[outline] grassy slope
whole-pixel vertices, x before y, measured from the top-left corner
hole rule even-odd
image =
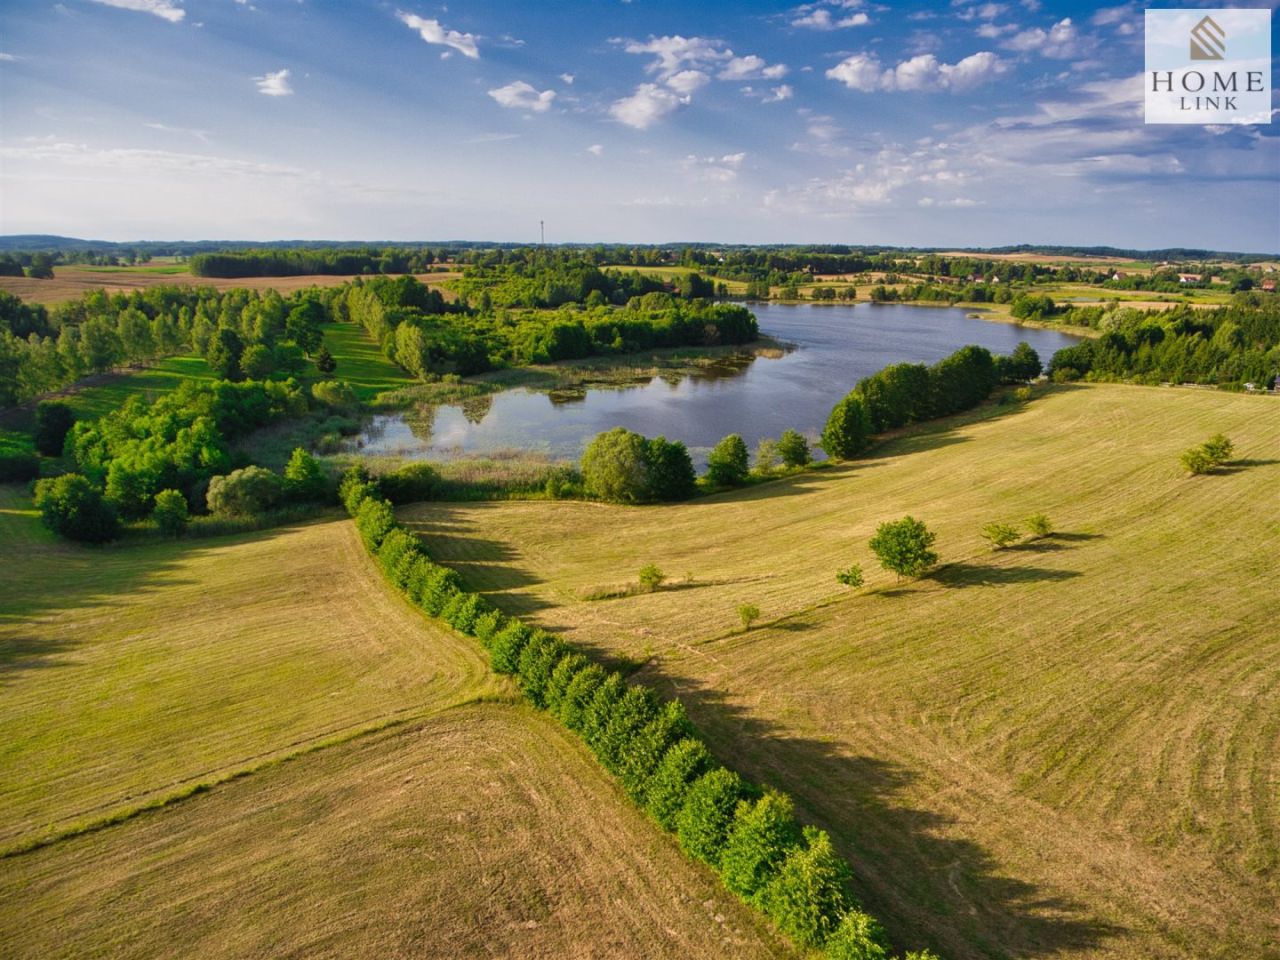
[[[55,542],[36,522],[23,495],[10,485],[0,495],[0,800],[1,848],[174,794],[186,786],[251,771],[196,797],[0,861],[0,956],[167,956],[178,942],[207,956],[383,956],[407,954],[481,956],[791,956],[789,949],[706,871],[693,865],[627,801],[576,740],[541,716],[511,703],[511,687],[488,672],[478,647],[413,611],[381,580],[347,522],[321,522],[240,537],[91,549]]]
[[[578,503],[435,504],[412,509],[431,551],[499,601],[610,655],[650,661],[641,674],[678,692],[724,758],[795,793],[805,813],[829,827],[858,869],[857,889],[906,946],[925,939],[952,956],[1276,957],[1277,829],[1280,648],[1274,641],[1280,571],[1273,559],[1280,542],[1280,409],[1272,399],[1211,392],[1098,386],[1061,389],[1019,411],[900,440],[859,464],[682,506],[633,509]],[[877,522],[909,512],[936,528],[946,569],[934,579],[900,586],[874,566],[865,545]],[[1250,462],[1218,476],[1186,479],[1176,463],[1179,451],[1221,429]],[[993,555],[977,532],[990,520],[1015,520],[1046,511],[1065,535]],[[647,561],[694,582],[651,595],[591,604],[577,599],[594,585],[630,580]],[[868,567],[868,591],[852,596],[834,583],[834,571],[853,560]],[[758,603],[770,624],[736,633],[736,606]]]
[[[194,801],[9,861],[0,872],[0,954],[13,958],[65,956],[155,957],[173,954],[174,944],[199,957],[377,957],[400,956],[523,957],[785,957],[793,955],[747,908],[727,895],[710,872],[693,866],[619,793],[572,735],[528,709],[491,704],[460,708],[412,726],[350,742],[241,780]]]
[[[429,624],[381,582],[348,522],[323,522],[217,540],[166,542],[98,550],[54,542],[12,487],[4,487],[0,505],[0,636],[0,825],[0,847],[9,847],[45,832],[131,808],[197,782],[226,775],[330,737],[443,707],[496,689],[473,645]]]

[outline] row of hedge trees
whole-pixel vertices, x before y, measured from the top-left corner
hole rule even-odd
[[[827,421],[820,444],[829,457],[847,459],[866,451],[873,435],[911,423],[938,418],[973,408],[987,399],[998,383],[1026,382],[1040,375],[1041,365],[1037,352],[1022,341],[1009,356],[994,356],[982,346],[968,345],[932,365],[905,363],[894,364],[860,381],[851,392],[837,403]]]
[[[417,538],[396,520],[392,503],[382,497],[377,483],[357,469],[346,475],[339,493],[364,543],[389,581],[428,614],[481,642],[495,671],[514,677],[528,700],[579,735],[634,802],[674,836],[685,853],[718,871],[728,889],[763,912],[786,934],[803,946],[824,947],[831,958],[888,958],[888,943],[879,923],[860,909],[848,889],[849,867],[835,852],[826,832],[796,822],[789,797],[757,786],[715,762],[678,701],[660,699],[654,692],[594,663],[553,634],[504,615],[480,596],[466,591],[456,571],[430,561]]]

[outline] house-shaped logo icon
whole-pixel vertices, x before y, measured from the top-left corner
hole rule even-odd
[[[1194,61],[1219,61],[1224,59],[1225,51],[1225,32],[1210,16],[1204,16],[1190,32],[1190,59]]]

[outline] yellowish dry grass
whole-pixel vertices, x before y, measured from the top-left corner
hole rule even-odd
[[[1280,941],[1279,785],[1280,781],[1280,563],[1280,406],[1273,399],[1206,391],[1095,386],[1058,389],[1024,408],[895,441],[860,463],[675,507],[628,508],[579,503],[430,504],[408,510],[431,552],[501,603],[609,656],[647,663],[640,675],[682,697],[722,759],[796,794],[803,813],[830,829],[857,869],[856,889],[904,947],[930,944],[951,957],[1271,957]],[[902,585],[876,567],[866,545],[877,523],[909,513],[935,528],[945,567],[930,579]],[[1178,464],[1178,452],[1219,431],[1230,435],[1242,460],[1219,475],[1188,479]],[[979,534],[985,522],[1018,520],[1047,512],[1061,535],[994,554]],[[594,585],[630,581],[650,561],[687,585],[614,601],[580,600]],[[868,588],[854,595],[834,582],[835,571],[853,561],[868,568]],[[735,608],[746,601],[760,606],[765,624],[742,635]]]

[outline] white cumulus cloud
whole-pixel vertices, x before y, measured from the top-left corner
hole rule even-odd
[[[283,69],[273,72],[269,72],[263,76],[254,78],[260,93],[269,96],[277,97],[292,95],[294,92],[288,81],[290,74],[289,69]]]
[[[688,96],[680,96],[670,90],[653,83],[643,83],[638,86],[632,95],[615,101],[609,108],[610,115],[620,122],[639,130],[645,130],[664,117],[690,101]]]
[[[407,26],[417,31],[425,43],[447,46],[469,58],[478,59],[479,55],[477,43],[477,39],[474,35],[446,28],[437,20],[424,18],[398,10],[396,17]]]
[[[872,54],[854,54],[825,72],[827,77],[845,84],[848,88],[864,92],[946,90],[962,92],[983,84],[1008,69],[1008,65],[991,51],[981,51],[952,64],[939,61],[933,54],[921,54],[887,68]]]
[[[605,149],[603,145],[599,144],[593,144],[587,148],[587,152],[597,157],[602,156]]]
[[[170,0],[94,0],[94,2],[104,5],[132,11],[149,13],[176,24],[185,18],[185,10]]]
[[[540,92],[530,84],[524,81],[515,81],[504,86],[489,90],[487,94],[503,107],[514,109],[521,109],[539,113],[549,110],[556,96],[556,92],[550,89]]]
[[[842,18],[825,8],[816,8],[791,21],[791,25],[795,27],[822,30],[834,30],[843,28],[863,26],[870,22],[869,17],[865,12],[859,12]]]
[[[1034,28],[1017,33],[1003,44],[1004,48],[1020,52],[1036,52],[1045,57],[1057,59],[1065,59],[1076,55],[1078,48],[1078,34],[1071,18],[1064,18],[1047,31],[1041,28]]]
[[[690,94],[705,85],[710,81],[709,75],[702,71],[689,69],[678,72],[667,78],[666,83],[672,90],[684,95]]]

